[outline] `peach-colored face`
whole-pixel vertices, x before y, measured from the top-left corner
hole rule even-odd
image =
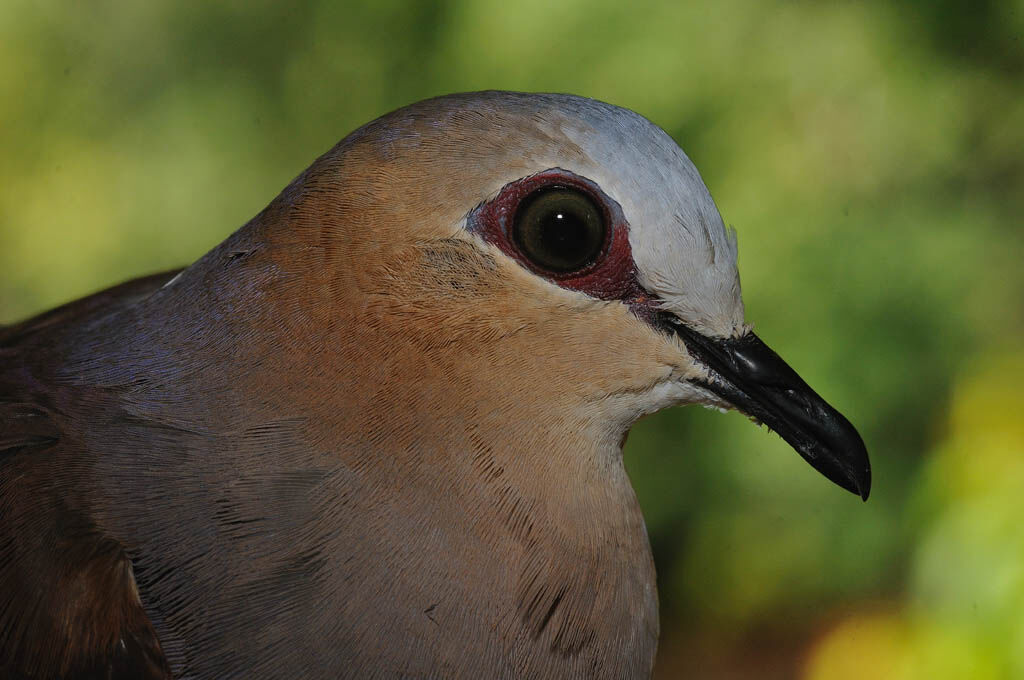
[[[687,380],[705,370],[691,361],[682,343],[651,321],[660,309],[714,336],[729,337],[745,331],[734,244],[695,168],[669,136],[638,114],[598,102],[570,96],[481,93],[430,100],[395,112],[355,132],[300,177],[301,195],[289,209],[320,228],[319,241],[334,263],[323,275],[338,307],[374,308],[376,323],[395,322],[394,335],[420,335],[418,351],[431,351],[430,337],[459,343],[458,366],[449,367],[469,380],[486,380],[511,391],[543,379],[564,404],[601,412],[592,414],[619,433],[640,415],[677,403],[700,402],[722,407],[728,404]],[[532,193],[549,186],[580,189],[606,220],[605,243],[583,272],[548,271],[523,252],[513,233],[517,186],[526,183]],[[338,299],[358,296],[352,305]]]

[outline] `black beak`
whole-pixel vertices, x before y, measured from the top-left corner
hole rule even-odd
[[[673,319],[667,321],[684,342],[690,354],[709,369],[709,380],[698,383],[746,414],[774,430],[800,454],[809,464],[830,480],[866,500],[870,491],[871,479],[870,464],[863,440],[850,422],[827,403],[804,382],[794,370],[752,332],[737,338],[718,339],[705,336]]]

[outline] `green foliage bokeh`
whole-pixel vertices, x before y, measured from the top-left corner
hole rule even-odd
[[[375,3],[163,0],[82,3],[6,0],[0,14],[0,324],[131,277],[191,262],[252,216],[309,162],[357,126],[391,109],[428,96],[482,88],[575,92],[635,109],[666,129],[695,160],[727,221],[738,230],[746,312],[761,336],[860,428],[873,458],[875,486],[867,505],[827,483],[777,439],[736,416],[678,408],[637,424],[625,454],[647,518],[659,569],[663,614],[660,677],[861,678],[1024,678],[1024,432],[1020,413],[1024,388],[1024,2],[877,2],[663,2],[454,0],[434,3],[387,0]]]

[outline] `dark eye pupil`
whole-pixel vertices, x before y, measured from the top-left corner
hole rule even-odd
[[[534,264],[544,269],[559,273],[566,273],[581,269],[592,263],[600,254],[604,247],[607,230],[603,214],[588,195],[573,189],[553,188],[540,191],[524,199],[516,213],[514,231],[514,237],[519,248]]]
[[[589,235],[588,226],[578,215],[562,211],[557,211],[543,217],[545,221],[541,226],[538,236],[541,247],[557,259],[564,260],[572,260],[576,258],[576,254],[586,249]]]

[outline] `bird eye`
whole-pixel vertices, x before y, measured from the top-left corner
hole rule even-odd
[[[589,195],[579,190],[561,187],[549,187],[536,192],[522,201],[516,212],[513,231],[513,237],[517,246],[526,257],[538,267],[557,273],[566,273],[580,270],[596,260],[604,248],[608,231],[604,213]]]

